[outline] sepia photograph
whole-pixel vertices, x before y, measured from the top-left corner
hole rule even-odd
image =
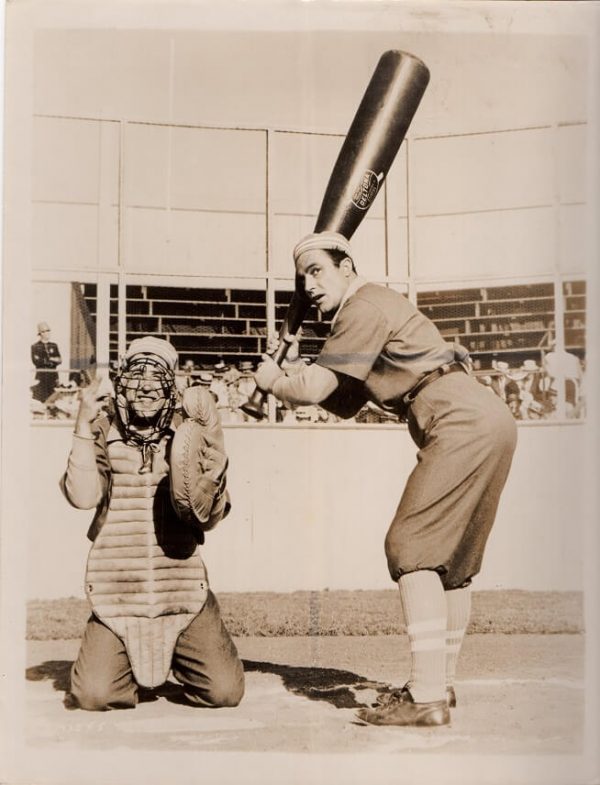
[[[7,785],[186,785],[438,784],[575,785],[600,782],[598,647],[598,335],[600,2],[307,0],[12,0],[4,6],[4,46],[0,597],[0,782]]]

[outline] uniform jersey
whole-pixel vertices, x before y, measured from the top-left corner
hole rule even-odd
[[[438,571],[445,590],[464,586],[479,571],[487,538],[494,520],[498,501],[508,473],[516,441],[515,423],[507,407],[499,398],[490,395],[473,377],[463,373],[444,375],[418,393],[408,412],[409,432],[419,449],[417,465],[408,480],[386,538],[386,553],[391,577],[395,582],[405,573],[426,569]],[[423,377],[440,366],[457,360],[465,364],[469,354],[463,347],[445,341],[433,323],[402,295],[390,289],[358,280],[352,284],[334,319],[331,332],[316,362],[335,372],[340,380],[340,386],[322,405],[345,416],[370,399],[386,409],[398,409],[402,398]]]
[[[326,341],[316,362],[320,365],[362,383],[363,396],[389,411],[397,408],[403,395],[407,392],[424,376],[442,365],[468,356],[467,351],[458,345],[445,341],[434,324],[401,294],[391,289],[371,283],[364,283],[342,303],[333,324],[331,334]]]

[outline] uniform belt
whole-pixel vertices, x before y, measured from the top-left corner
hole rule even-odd
[[[454,361],[440,366],[433,371],[426,375],[405,394],[402,398],[402,405],[407,410],[414,401],[419,393],[428,385],[445,375],[452,373],[461,371],[468,374],[467,370],[462,363]]]

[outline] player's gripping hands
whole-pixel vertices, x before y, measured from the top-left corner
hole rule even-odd
[[[288,348],[281,366],[274,360],[272,355],[277,351],[280,341],[279,336],[273,336],[268,340],[266,353],[262,355],[262,360],[257,369],[254,376],[256,385],[265,392],[271,392],[277,379],[286,374],[291,376],[305,365],[300,357],[299,345],[301,330],[295,335],[287,334],[283,340]]]

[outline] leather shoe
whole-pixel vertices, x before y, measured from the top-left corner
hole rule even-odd
[[[401,691],[398,699],[389,701],[374,708],[363,708],[356,711],[356,716],[366,723],[378,725],[414,726],[439,726],[449,724],[450,720],[450,714],[447,700],[443,700],[424,703],[415,703],[408,688],[404,687]]]
[[[392,689],[388,692],[380,694],[373,705],[375,707],[385,705],[392,701],[398,701],[403,699],[403,692],[409,692],[408,688],[405,685],[404,687]],[[451,684],[446,689],[446,699],[449,708],[455,708],[457,704],[455,689]]]

